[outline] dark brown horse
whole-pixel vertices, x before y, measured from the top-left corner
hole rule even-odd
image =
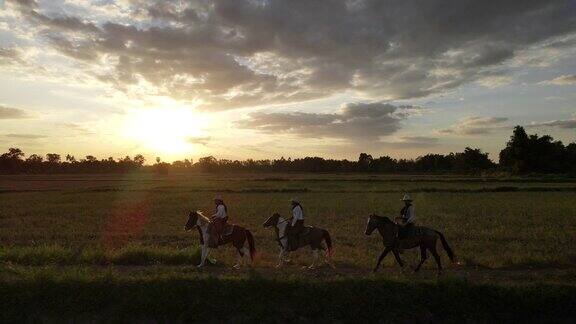
[[[217,242],[217,246],[224,245],[231,243],[237,249],[238,255],[238,259],[234,267],[237,268],[241,267],[245,256],[250,255],[251,261],[253,261],[256,251],[253,236],[249,230],[237,225],[225,225],[224,233]],[[197,228],[200,236],[200,243],[202,248],[201,261],[198,267],[203,267],[210,251],[210,247],[208,243],[210,240],[208,227],[210,223],[210,219],[203,215],[201,211],[190,211],[189,213],[187,222],[185,226],[185,230],[188,231],[195,227]],[[246,242],[248,244],[248,248],[244,246]]]
[[[316,267],[319,257],[319,250],[326,250],[325,259],[326,257],[326,263],[332,267],[331,259],[332,251],[332,243],[330,235],[327,230],[311,226],[306,226],[303,231],[303,233],[298,236],[298,248],[306,246],[310,246],[314,255],[313,263],[309,266],[310,270]],[[274,227],[276,235],[276,239],[280,246],[279,262],[277,267],[282,267],[284,264],[286,254],[291,251],[288,245],[288,238],[286,234],[286,230],[290,221],[281,217],[279,213],[275,213],[265,221],[263,225],[265,227]],[[325,249],[322,243],[324,240],[326,247]]]
[[[399,265],[403,268],[404,264],[400,257],[399,249],[411,249],[416,247],[420,247],[421,257],[420,262],[414,272],[418,271],[427,258],[427,251],[430,251],[436,261],[438,268],[438,274],[442,274],[442,267],[441,260],[436,248],[437,240],[440,239],[443,247],[451,261],[454,262],[455,256],[444,236],[441,232],[426,227],[418,226],[414,227],[411,235],[395,244],[397,234],[400,226],[393,222],[388,218],[373,214],[369,216],[365,233],[366,235],[370,235],[376,228],[382,237],[385,248],[381,254],[373,271],[376,272],[385,256],[390,252],[393,253]]]

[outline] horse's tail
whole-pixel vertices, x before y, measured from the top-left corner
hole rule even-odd
[[[455,255],[453,251],[449,245],[446,239],[442,233],[438,231],[434,231],[437,233],[441,240],[442,245],[448,256],[452,262],[455,262]]]
[[[248,230],[246,230],[246,237],[248,242],[251,260],[252,261],[254,261],[255,256],[256,252],[254,240],[252,233]]]
[[[323,236],[322,236],[325,241],[327,246],[326,257],[331,258],[332,256],[332,242],[331,237],[328,231],[327,230],[323,230]]]

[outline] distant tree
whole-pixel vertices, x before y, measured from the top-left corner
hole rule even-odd
[[[509,170],[515,173],[521,174],[533,172],[560,172],[568,170],[564,160],[566,149],[561,141],[555,141],[551,136],[547,135],[540,137],[536,134],[529,136],[521,126],[516,126],[510,139],[507,143],[506,147],[500,152],[499,159],[500,166]]]
[[[39,155],[35,154],[31,154],[26,160],[26,162],[34,164],[39,164],[43,162],[43,157]]]
[[[134,156],[133,160],[136,164],[140,166],[144,165],[145,161],[145,159],[143,155],[141,154],[136,154],[138,155]]]
[[[73,155],[67,154],[65,158],[67,162],[71,163],[75,163],[77,162],[75,157]]]
[[[491,169],[495,167],[495,165],[488,157],[488,153],[484,153],[479,149],[473,149],[467,146],[463,152],[454,154],[454,166],[457,171],[472,172],[477,172]]]
[[[369,171],[371,167],[373,161],[373,157],[369,154],[365,153],[361,153],[359,156],[358,161],[358,169],[362,171]]]
[[[60,163],[61,159],[61,156],[58,154],[53,153],[50,153],[46,154],[46,161],[51,164],[56,164]]]

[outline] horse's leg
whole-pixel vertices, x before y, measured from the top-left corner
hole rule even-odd
[[[437,264],[438,268],[438,275],[441,275],[443,270],[442,267],[440,256],[437,251],[436,248],[435,244],[434,246],[430,248],[430,251],[434,258]]]
[[[240,248],[239,250],[237,247],[237,259],[236,263],[233,267],[233,268],[238,269],[241,267],[243,262],[242,263],[243,257],[243,253]]]
[[[400,256],[400,254],[397,249],[393,249],[392,251],[395,258],[397,262],[400,266],[402,269],[404,266],[404,264]]]
[[[242,247],[240,251],[241,251],[242,255],[241,261],[241,265],[251,264],[250,263],[249,261],[247,264],[246,259],[246,258],[250,258],[250,253],[248,248],[246,247]]]
[[[285,252],[284,248],[281,247],[280,249],[279,258],[278,256],[279,260],[278,263],[276,267],[279,268],[283,266],[285,261],[285,255],[284,257]]]
[[[378,269],[381,263],[384,258],[391,250],[391,248],[387,247],[385,247],[385,248],[379,257],[376,265],[374,269],[373,270],[374,273],[377,272]]]
[[[422,245],[420,246],[421,258],[420,262],[418,265],[415,269],[414,272],[418,272],[425,261],[426,261],[427,257],[426,247]]]
[[[205,265],[205,261],[207,257],[208,253],[208,248],[205,242],[205,244],[202,245],[201,250],[201,259],[200,264],[196,267],[202,267]]]
[[[307,268],[311,269],[314,269],[316,266],[319,259],[319,249],[314,249],[312,250],[313,256],[313,263]]]

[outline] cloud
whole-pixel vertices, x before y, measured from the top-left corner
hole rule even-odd
[[[508,118],[502,117],[486,117],[470,116],[460,120],[458,123],[448,128],[439,130],[438,133],[445,134],[468,135],[482,135],[487,134],[493,131],[505,128],[509,128],[509,126],[502,124],[508,120]]]
[[[576,113],[574,113],[570,119],[560,120],[556,120],[544,122],[534,122],[526,126],[531,127],[557,127],[565,129],[576,129]]]
[[[45,138],[48,137],[43,135],[29,134],[6,134],[3,136],[7,138],[27,140],[32,140]]]
[[[146,88],[146,92],[192,103],[205,110],[218,110],[302,101],[327,97],[347,91],[371,100],[388,100],[414,98],[444,92],[470,82],[479,82],[492,87],[506,83],[507,63],[534,46],[576,32],[576,19],[570,1],[561,0],[539,1],[452,1],[448,3],[442,0],[417,1],[347,0],[305,1],[264,0],[248,1],[233,0],[212,1],[151,1],[133,0],[114,3],[102,2],[86,4],[67,2],[54,7],[49,1],[7,0],[7,10],[29,24],[39,44],[50,46],[57,51],[82,63],[95,78],[129,94]]]
[[[198,144],[206,146],[212,139],[210,136],[198,136],[194,137],[188,137],[186,141],[191,144]]]
[[[351,103],[345,104],[335,113],[310,113],[300,112],[278,113],[257,112],[249,114],[248,118],[237,121],[236,126],[240,128],[257,130],[261,132],[273,134],[291,134],[303,137],[328,138],[339,138],[353,141],[370,140],[378,140],[379,137],[393,134],[401,128],[401,121],[405,119],[411,114],[417,112],[419,108],[411,106],[398,106],[381,102],[372,103]]]
[[[392,142],[388,142],[384,141],[377,144],[383,146],[400,149],[403,148],[425,148],[438,145],[439,143],[439,139],[435,137],[419,136],[402,136],[399,140]]]
[[[14,48],[10,48],[0,47],[0,65],[8,65],[16,63],[20,63],[22,62],[20,53],[18,50]]]
[[[19,119],[28,118],[29,116],[25,111],[17,108],[13,108],[0,105],[0,120],[3,119]]]
[[[554,79],[542,82],[543,84],[556,85],[576,85],[576,74],[572,75],[564,75],[554,78]]]
[[[95,133],[91,132],[86,128],[85,127],[75,123],[65,122],[57,124],[60,125],[62,127],[72,131],[86,135],[91,135]]]

